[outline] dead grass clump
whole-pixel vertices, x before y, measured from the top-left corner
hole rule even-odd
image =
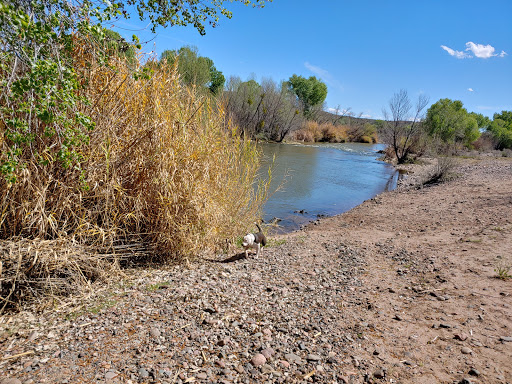
[[[317,122],[311,121],[307,121],[301,128],[293,133],[293,139],[298,141],[307,142],[316,142],[320,141],[323,136],[322,130]]]
[[[90,254],[84,246],[80,246],[67,240],[34,240],[23,239],[14,241],[0,241],[0,314],[6,309],[16,308],[20,303],[34,299],[44,297],[51,299],[71,293],[78,294],[90,290],[92,282],[104,280],[107,273],[111,272],[115,269],[114,264],[105,260],[102,256],[95,253]],[[49,303],[49,300],[42,300],[37,303],[43,306]]]
[[[152,252],[164,258],[178,260],[197,257],[204,251],[212,251],[244,232],[258,218],[266,195],[266,185],[263,181],[255,188],[260,156],[255,144],[241,136],[236,127],[227,121],[224,109],[214,105],[210,99],[198,95],[194,90],[182,87],[176,69],[149,62],[145,66],[155,71],[150,78],[135,78],[129,65],[121,59],[113,58],[109,67],[95,65],[91,58],[81,61],[77,59],[77,70],[87,82],[86,94],[92,105],[79,107],[93,119],[97,127],[90,133],[90,142],[79,149],[84,159],[81,170],[63,167],[57,162],[45,167],[30,157],[31,150],[24,151],[26,168],[21,171],[15,184],[10,184],[4,179],[0,179],[0,238],[9,239],[18,236],[34,239],[73,239],[74,243],[100,247],[111,247],[132,242],[134,236],[150,246]],[[29,252],[27,259],[20,262],[24,267],[33,260]],[[88,53],[77,50],[77,55],[85,57]],[[41,148],[33,148],[40,154]],[[63,257],[57,252],[55,258]],[[60,145],[55,137],[55,145]]]
[[[454,176],[453,172],[459,161],[452,157],[446,156],[444,157],[438,157],[434,165],[428,168],[428,169],[422,177],[420,183],[423,186],[430,185],[446,181],[450,179]]]
[[[322,141],[333,143],[339,143],[348,141],[349,137],[348,138],[347,128],[343,126],[338,126],[326,123],[321,125],[322,134],[323,136],[321,140]]]

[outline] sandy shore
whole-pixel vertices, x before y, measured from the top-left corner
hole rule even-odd
[[[303,230],[273,239],[259,259],[219,256],[203,263],[137,272],[121,283],[100,289],[98,294],[72,306],[62,306],[41,315],[26,312],[0,318],[0,379],[13,379],[8,383],[282,383],[318,382],[323,383],[512,383],[512,280],[498,280],[495,268],[503,263],[512,264],[512,161],[508,159],[465,159],[457,166],[457,179],[427,188],[386,192],[342,215],[312,223]]]

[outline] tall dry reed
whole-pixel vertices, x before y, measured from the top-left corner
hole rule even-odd
[[[81,59],[88,54],[77,49],[77,70],[87,84],[85,92],[92,105],[81,107],[83,112],[92,117],[96,125],[90,136],[90,143],[81,149],[83,174],[73,169],[64,169],[57,163],[44,167],[29,157],[16,183],[10,185],[2,178],[0,182],[0,238],[6,239],[18,236],[31,238],[52,239],[65,237],[79,243],[107,247],[138,241],[145,243],[155,254],[174,259],[197,257],[204,251],[217,249],[247,230],[258,217],[266,195],[266,183],[255,185],[260,155],[255,145],[241,136],[237,129],[226,118],[224,109],[182,85],[175,68],[146,63],[154,72],[150,79],[134,80],[133,71],[122,59],[113,59],[108,68]]]

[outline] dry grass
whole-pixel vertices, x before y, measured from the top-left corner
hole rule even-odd
[[[298,141],[307,142],[317,142],[322,140],[323,134],[320,128],[319,124],[313,121],[308,121],[304,123],[302,128],[293,132],[293,139]]]
[[[115,269],[115,264],[107,261],[107,256],[88,252],[86,247],[76,245],[67,240],[34,240],[23,239],[8,241],[0,241],[0,314],[7,308],[14,308],[20,303],[43,297],[50,299],[39,302],[39,308],[49,304],[51,300],[70,293],[79,294],[90,289],[92,281],[105,280],[105,276]]]
[[[292,137],[293,140],[305,142],[324,142],[337,143],[350,142],[377,143],[377,138],[376,131],[373,131],[366,128],[355,127],[351,127],[344,125],[334,125],[330,123],[326,123],[320,124],[314,121],[307,121],[301,129],[293,132]]]
[[[84,159],[82,180],[79,172],[73,169],[63,169],[59,164],[41,166],[30,158],[25,159],[28,165],[19,175],[16,184],[9,184],[2,178],[0,182],[0,238],[10,240],[15,238],[36,239],[67,239],[47,243],[39,242],[38,247],[48,248],[49,253],[23,243],[3,243],[2,251],[6,258],[0,276],[0,283],[9,290],[17,282],[49,281],[62,275],[61,270],[73,271],[73,279],[88,281],[100,277],[95,273],[102,268],[92,250],[100,248],[114,250],[119,246],[142,243],[153,254],[167,260],[180,260],[198,257],[205,252],[213,252],[233,242],[237,235],[245,233],[260,216],[268,184],[265,180],[256,185],[260,155],[255,144],[241,136],[237,128],[227,121],[224,109],[212,101],[182,86],[175,68],[162,68],[151,62],[145,64],[153,68],[154,73],[150,80],[134,80],[129,66],[120,59],[113,59],[111,63],[115,70],[94,64],[90,66],[77,64],[77,68],[89,82],[85,91],[92,104],[81,109],[96,122],[96,129],[91,133],[90,144],[81,149]],[[13,301],[13,295],[2,288],[3,301]],[[31,271],[38,271],[36,280],[26,274],[28,264]],[[78,251],[77,244],[89,247],[87,252]],[[87,56],[86,52],[77,51],[77,55]]]
[[[328,123],[320,124],[314,121],[306,121],[302,128],[294,132],[293,133],[293,139],[298,141],[307,142],[343,142],[347,141],[348,137],[346,128],[342,126],[337,126]]]
[[[449,180],[454,177],[454,171],[458,164],[457,158],[446,156],[444,157],[438,157],[434,165],[430,167],[423,177],[421,181],[421,185],[429,185],[438,183],[443,182]]]

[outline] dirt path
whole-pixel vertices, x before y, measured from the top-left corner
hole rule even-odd
[[[39,316],[27,312],[0,319],[0,379],[10,378],[22,383],[211,383],[299,383],[303,382],[342,383],[384,382],[393,383],[512,383],[512,280],[498,280],[494,269],[503,259],[512,264],[512,161],[494,160],[465,160],[457,170],[460,175],[456,180],[422,189],[384,193],[345,214],[311,224],[304,230],[276,238],[259,259],[235,257],[193,265],[141,272],[72,308],[62,307]]]

